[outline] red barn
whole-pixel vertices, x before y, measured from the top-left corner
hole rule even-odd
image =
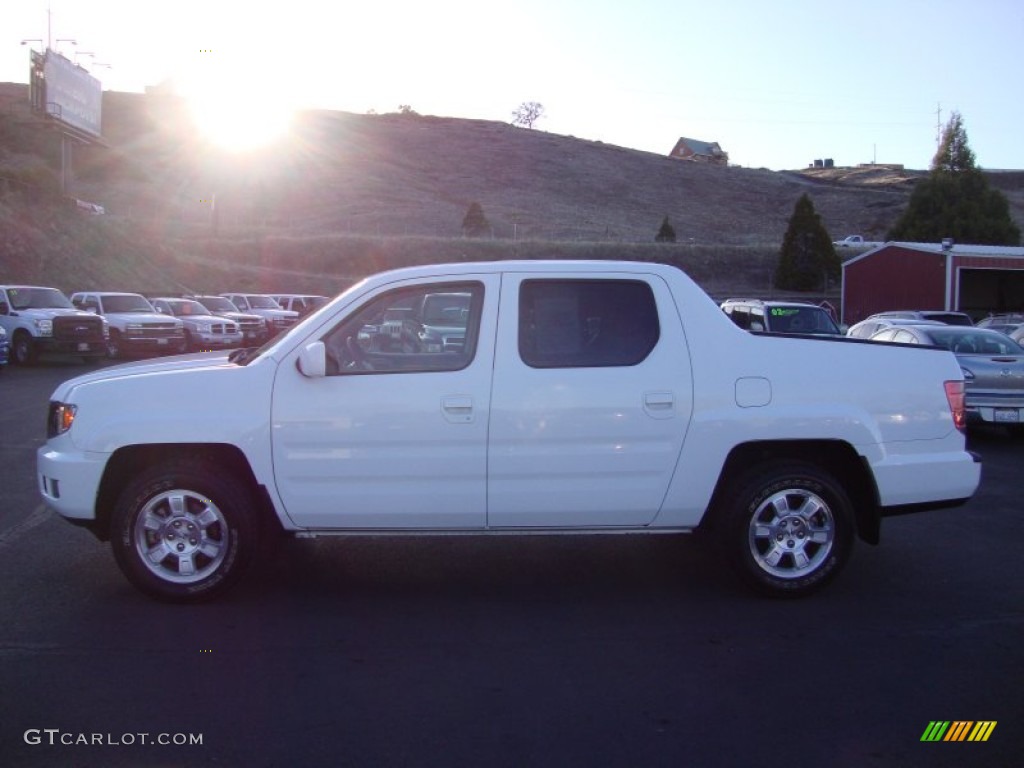
[[[951,310],[967,312],[976,319],[995,313],[1024,311],[1024,248],[1020,247],[894,242],[889,242],[846,261],[842,266],[842,300],[843,322],[851,325],[877,312],[892,310]]]

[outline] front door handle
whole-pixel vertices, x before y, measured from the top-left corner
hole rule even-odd
[[[442,398],[441,406],[445,419],[452,423],[470,423],[474,421],[473,404],[473,400],[471,396],[459,395],[450,395]]]

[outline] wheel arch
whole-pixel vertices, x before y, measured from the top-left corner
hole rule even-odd
[[[198,459],[208,464],[222,468],[242,482],[250,492],[258,523],[272,531],[281,531],[282,527],[265,488],[259,484],[246,457],[238,447],[230,444],[210,443],[177,443],[173,444],[141,444],[124,446],[116,450],[108,461],[97,493],[96,518],[90,527],[95,535],[103,542],[110,539],[111,515],[119,495],[133,476],[142,470],[157,464],[178,459]]]
[[[716,526],[724,501],[740,476],[755,466],[790,461],[806,462],[832,474],[845,490],[853,506],[858,538],[869,544],[879,544],[881,514],[877,487],[872,473],[866,462],[849,443],[838,440],[780,440],[776,441],[757,441],[737,445],[729,453],[713,493],[708,514],[705,519],[708,528],[712,529]]]

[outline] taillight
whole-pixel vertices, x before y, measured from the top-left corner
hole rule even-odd
[[[965,402],[965,390],[963,381],[946,381],[944,384],[945,392],[955,427],[960,431],[964,431],[966,427]]]

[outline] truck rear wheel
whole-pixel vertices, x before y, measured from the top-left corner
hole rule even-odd
[[[801,597],[816,591],[834,578],[845,565],[851,554],[855,532],[852,504],[841,484],[827,472],[812,464],[801,462],[780,462],[760,466],[743,475],[734,486],[737,490],[726,506],[723,533],[726,552],[743,580],[758,592],[773,597]]]
[[[124,574],[133,585],[151,597],[170,602],[200,602],[221,594],[235,583],[250,561],[257,542],[258,530],[250,494],[243,484],[231,476],[193,460],[173,460],[144,471],[123,490],[113,510],[111,539],[116,561]]]

